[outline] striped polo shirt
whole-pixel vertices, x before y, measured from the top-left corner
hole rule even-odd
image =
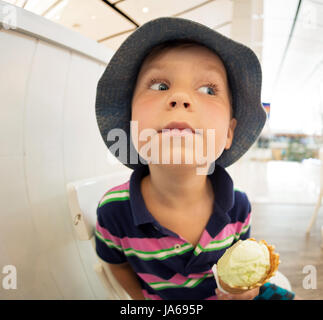
[[[245,193],[234,189],[232,179],[223,167],[216,165],[213,174],[207,176],[211,181],[215,196],[213,211],[196,247],[179,235],[161,225],[147,209],[140,189],[141,181],[149,172],[149,166],[143,166],[133,171],[128,182],[108,190],[100,200],[97,210],[97,220],[95,233],[96,245],[96,252],[101,259],[112,264],[128,262],[136,273],[144,295],[146,299],[173,300],[191,300],[216,299],[215,293],[216,283],[212,271],[212,267],[224,253],[226,249],[234,244],[239,239],[247,239],[250,235],[250,222],[251,206]]]

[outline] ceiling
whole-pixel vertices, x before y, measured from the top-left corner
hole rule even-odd
[[[323,0],[184,0],[54,0],[6,0],[9,2],[74,30],[114,50],[118,48],[125,38],[131,34],[137,27],[152,19],[163,16],[176,16],[190,19],[202,23],[235,40],[244,43],[254,50],[262,64],[263,74],[262,101],[271,103],[270,126],[274,132],[320,133],[322,131],[323,97],[323,22]]]
[[[271,125],[273,132],[291,132],[311,134],[322,134],[323,104],[323,0],[305,0],[301,1],[295,0],[266,0],[264,8],[265,15],[264,22],[263,57],[263,72],[264,76],[263,87],[263,100],[268,100],[272,104]]]
[[[226,35],[230,36],[230,26],[232,18],[232,0],[128,0],[48,0],[4,0],[10,3],[21,7],[81,33],[90,38],[102,43],[108,47],[116,50],[126,37],[138,27],[148,21],[155,18],[163,16],[178,16],[194,20],[204,24],[212,28],[215,28]]]

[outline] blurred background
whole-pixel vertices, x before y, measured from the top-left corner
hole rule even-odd
[[[196,21],[250,47],[257,54],[262,66],[263,78],[261,99],[267,112],[268,121],[260,137],[248,152],[236,163],[228,168],[237,188],[246,192],[252,204],[254,214],[252,232],[254,237],[273,242],[281,255],[281,270],[288,278],[297,294],[306,299],[323,299],[323,251],[320,246],[323,236],[323,213],[319,212],[310,234],[305,235],[316,205],[320,203],[323,183],[321,175],[323,135],[323,0],[317,0],[121,0],[117,1],[93,0],[0,0],[0,142],[0,169],[2,180],[0,190],[0,267],[11,264],[17,266],[18,290],[0,289],[0,299],[105,299],[107,294],[91,268],[95,257],[89,245],[79,241],[74,233],[67,202],[66,187],[67,182],[103,175],[112,172],[129,170],[112,159],[102,140],[96,125],[94,108],[97,82],[114,52],[131,33],[147,21],[162,16],[182,17]],[[317,287],[309,289],[304,287],[305,270],[308,265],[315,266]]]

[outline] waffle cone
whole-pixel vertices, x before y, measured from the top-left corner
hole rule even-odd
[[[237,294],[245,292],[245,291],[253,289],[261,286],[265,283],[269,281],[272,276],[274,276],[278,269],[279,264],[280,262],[279,258],[279,254],[274,252],[275,247],[271,245],[268,245],[266,241],[264,240],[260,240],[259,243],[263,243],[268,249],[270,257],[270,267],[267,273],[261,280],[256,283],[249,286],[239,287],[241,286],[232,287],[227,284],[218,276],[218,280],[221,287],[226,291],[230,293]],[[249,238],[248,240],[257,241],[253,238]]]

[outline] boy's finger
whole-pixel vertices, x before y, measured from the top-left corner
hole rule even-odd
[[[214,290],[216,291],[216,295],[217,295],[219,299],[224,300],[232,300],[232,296],[229,294],[224,293],[220,290],[218,289]]]
[[[259,288],[252,289],[247,291],[243,293],[237,294],[228,294],[224,293],[220,290],[218,288],[214,291],[216,291],[216,295],[217,295],[219,299],[224,300],[253,300],[259,293]]]
[[[255,288],[253,289],[252,289],[240,294],[233,295],[233,299],[240,300],[253,300],[259,293],[259,288]]]

